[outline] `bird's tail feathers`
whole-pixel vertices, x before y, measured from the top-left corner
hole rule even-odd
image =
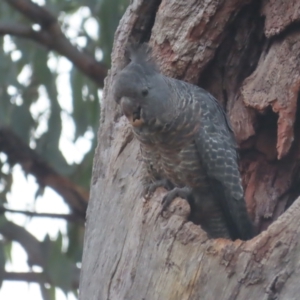
[[[248,240],[254,237],[255,234],[253,225],[248,213],[244,199],[245,198],[238,199],[234,199],[229,192],[224,191],[224,187],[216,180],[213,184],[214,188],[213,190],[215,197],[219,204],[222,208],[229,231],[232,239],[235,240],[235,239]],[[226,196],[226,199],[222,198]]]

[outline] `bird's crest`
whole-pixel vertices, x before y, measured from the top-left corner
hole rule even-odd
[[[138,64],[142,66],[149,71],[158,71],[158,69],[153,59],[152,55],[152,51],[151,47],[147,44],[145,43],[141,44],[133,43],[129,43],[126,48],[125,51],[125,57],[131,62]]]

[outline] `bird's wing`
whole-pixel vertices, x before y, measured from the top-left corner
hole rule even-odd
[[[195,143],[201,160],[211,183],[213,192],[217,200],[220,204],[224,213],[226,220],[234,238],[249,239],[253,237],[253,230],[252,223],[248,215],[244,199],[243,190],[238,166],[238,162],[235,139],[228,119],[223,109],[217,100],[209,93],[201,89],[197,89],[194,96],[200,101],[201,112],[200,127],[199,133],[195,137]]]

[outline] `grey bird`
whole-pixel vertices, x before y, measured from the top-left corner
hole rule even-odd
[[[236,142],[230,123],[221,105],[210,93],[197,86],[162,75],[152,59],[151,50],[147,44],[133,46],[126,52],[130,62],[117,74],[114,84],[114,98],[131,124],[134,133],[140,144],[146,172],[144,184],[146,195],[151,195],[157,187],[163,186],[169,190],[163,200],[163,210],[165,210],[175,197],[179,196],[187,200],[191,207],[190,220],[199,225],[206,231],[211,238],[224,238],[248,240],[254,236],[254,229],[246,208],[241,178],[238,167],[238,158]]]

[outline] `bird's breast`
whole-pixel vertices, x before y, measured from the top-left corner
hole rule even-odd
[[[169,148],[165,147],[155,147],[149,144],[147,151],[152,153],[152,157],[155,157],[155,168],[163,173],[163,176],[167,178],[176,185],[180,187],[181,186],[200,187],[207,184],[207,179],[206,174],[198,154],[195,144],[192,141],[190,144],[180,149]]]
[[[200,124],[199,110],[197,109],[192,117],[189,111],[178,115],[168,126],[159,127],[155,127],[157,122],[153,122],[153,125],[149,126],[142,126],[138,128],[134,128],[134,132],[141,145],[154,161],[154,166],[156,170],[161,170],[163,177],[167,178],[177,186],[183,186],[198,187],[207,181],[205,172],[199,155],[194,142],[196,134],[199,134]]]

